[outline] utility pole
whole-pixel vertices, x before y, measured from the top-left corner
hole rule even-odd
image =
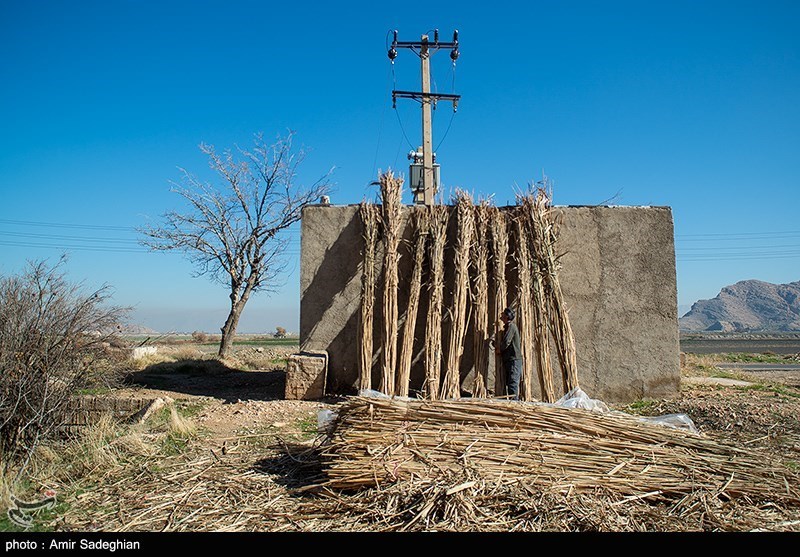
[[[430,56],[437,50],[441,48],[452,48],[450,56],[454,64],[459,55],[458,44],[458,30],[454,31],[453,42],[440,43],[438,37],[438,30],[434,30],[434,39],[431,44],[428,35],[422,35],[420,41],[397,41],[398,33],[395,29],[392,45],[388,52],[388,56],[393,64],[397,54],[397,48],[407,48],[417,53],[421,61],[421,76],[422,92],[392,90],[393,108],[396,108],[396,97],[415,99],[421,101],[422,115],[422,144],[421,153],[412,152],[408,156],[416,163],[422,162],[422,187],[417,189],[414,179],[414,163],[411,168],[412,188],[415,204],[433,205],[435,196],[438,189],[438,183],[432,144],[432,110],[439,99],[453,102],[453,111],[457,110],[457,105],[461,95],[430,93]]]

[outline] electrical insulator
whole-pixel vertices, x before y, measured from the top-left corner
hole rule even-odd
[[[396,49],[393,47],[389,49],[388,54],[389,59],[390,59],[393,63],[396,58],[398,54]]]
[[[460,54],[459,50],[456,48],[455,48],[451,51],[450,56],[454,63],[458,58]]]

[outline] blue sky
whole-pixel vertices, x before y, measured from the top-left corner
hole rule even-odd
[[[17,272],[27,259],[53,258],[67,250],[69,275],[92,286],[107,282],[115,288],[115,302],[136,307],[132,320],[159,330],[218,330],[227,312],[225,288],[193,276],[191,264],[178,255],[148,253],[137,245],[134,229],[177,205],[168,181],[180,179],[179,166],[203,175],[208,163],[197,147],[202,141],[223,148],[248,144],[256,131],[272,138],[290,128],[309,151],[300,180],[311,181],[335,165],[333,203],[355,203],[376,193],[369,185],[380,169],[407,170],[406,152],[419,143],[420,115],[417,103],[401,99],[392,111],[390,90],[419,88],[419,61],[409,50],[400,51],[392,73],[385,47],[387,30],[398,29],[400,40],[417,40],[422,33],[437,27],[444,41],[458,28],[462,53],[454,73],[446,50],[433,55],[433,75],[437,91],[463,95],[456,114],[443,102],[434,116],[434,143],[437,149],[445,191],[459,186],[505,203],[513,200],[513,190],[546,173],[554,182],[555,204],[596,204],[612,198],[618,205],[665,205],[673,208],[677,248],[678,302],[682,314],[694,300],[714,297],[722,286],[749,278],[781,283],[800,280],[800,101],[800,3],[792,1],[550,1],[475,3],[437,2],[424,11],[399,3],[343,2],[321,4],[229,1],[0,1],[0,274]],[[270,331],[278,324],[297,331],[299,318],[299,262],[277,295],[253,297],[243,317],[240,332]],[[290,255],[298,260],[300,231],[294,230]]]

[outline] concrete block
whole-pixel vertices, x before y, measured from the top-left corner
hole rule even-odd
[[[287,360],[285,398],[289,400],[312,400],[322,398],[325,394],[326,380],[328,365],[328,354],[324,351],[314,351],[290,355]]]

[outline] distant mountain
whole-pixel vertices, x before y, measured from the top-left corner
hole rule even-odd
[[[151,335],[158,334],[158,332],[152,329],[142,325],[136,324],[129,324],[122,327],[121,333],[127,335]]]
[[[773,284],[756,280],[745,280],[723,288],[717,296],[710,300],[700,300],[694,303],[688,313],[679,319],[680,331],[754,332],[752,331],[800,331],[800,281],[784,284]]]

